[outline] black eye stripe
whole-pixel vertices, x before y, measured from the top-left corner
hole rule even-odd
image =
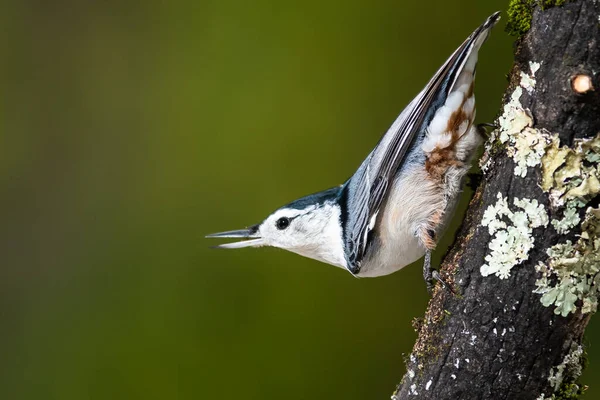
[[[282,217],[275,221],[275,225],[277,229],[282,230],[286,229],[296,218],[303,217],[308,215],[311,220],[312,218],[313,220],[314,216],[309,215],[316,209],[321,207],[315,207],[310,209],[303,213],[298,214],[292,217]]]

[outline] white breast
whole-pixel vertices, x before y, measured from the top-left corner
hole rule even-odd
[[[428,178],[423,166],[416,165],[412,168],[409,168],[399,175],[391,189],[390,195],[382,212],[378,234],[369,253],[361,266],[359,276],[372,277],[390,274],[419,259],[425,254],[425,249],[419,242],[415,234],[423,223],[428,220],[430,216],[445,206],[444,191],[440,185],[436,185]]]

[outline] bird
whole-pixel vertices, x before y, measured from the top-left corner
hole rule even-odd
[[[475,72],[479,50],[500,18],[500,12],[495,12],[460,45],[437,71],[425,87],[404,109],[352,176],[343,184],[296,200],[277,209],[258,224],[243,229],[210,234],[206,238],[235,238],[243,240],[214,246],[227,249],[268,246],[280,248],[345,269],[356,277],[376,277],[391,274],[424,257],[423,276],[430,293],[436,280],[448,288],[438,271],[431,267],[431,254],[454,212],[464,180],[476,151],[484,139],[483,129],[474,123],[476,113],[474,91]]]

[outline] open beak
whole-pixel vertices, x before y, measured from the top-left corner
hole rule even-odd
[[[229,231],[207,235],[206,238],[235,238],[252,239],[218,245],[213,247],[216,248],[231,249],[249,247],[255,247],[260,246],[264,244],[264,240],[259,236],[258,231],[259,226],[257,224],[246,229]]]

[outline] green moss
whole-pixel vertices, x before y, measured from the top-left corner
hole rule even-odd
[[[543,10],[556,6],[560,6],[564,5],[567,1],[568,0],[539,0],[539,3],[542,9]]]
[[[435,290],[433,299],[423,319],[413,319],[413,326],[418,333],[418,337],[413,350],[412,355],[416,357],[418,365],[418,369],[421,370],[423,361],[432,362],[436,361],[444,346],[440,336],[440,329],[445,323],[449,312],[441,306],[442,299],[438,295],[438,291],[443,289],[438,285]]]
[[[533,11],[534,0],[511,0],[509,4],[507,12],[508,16],[508,20],[505,31],[514,36],[520,36],[526,33],[530,29]]]
[[[584,392],[586,388],[579,385],[575,383],[563,383],[559,389],[554,394],[552,398],[554,400],[575,400],[579,399]]]
[[[537,4],[543,11],[552,7],[565,5],[564,4],[570,0],[511,0],[509,4],[507,12],[508,16],[508,21],[506,27],[506,31],[511,35],[516,36],[520,36],[526,33],[530,29],[533,13],[533,9]]]

